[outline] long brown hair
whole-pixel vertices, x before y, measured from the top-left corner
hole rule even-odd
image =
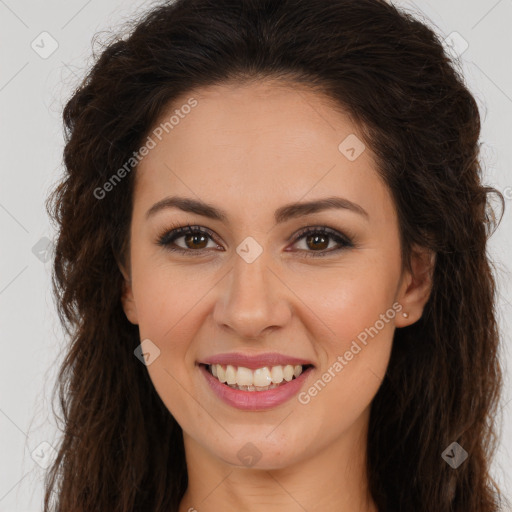
[[[371,493],[380,511],[494,512],[500,509],[500,493],[490,474],[490,464],[497,440],[496,423],[502,378],[498,357],[499,335],[494,308],[496,297],[495,282],[486,249],[487,240],[499,224],[489,199],[493,193],[504,203],[501,192],[483,185],[479,151],[480,119],[477,105],[438,36],[419,20],[382,0],[179,0],[158,5],[130,25],[127,37],[116,36],[107,44],[63,110],[65,175],[47,199],[47,211],[59,228],[52,276],[59,316],[71,341],[57,379],[63,435],[55,462],[46,475],[45,512],[136,511],[176,511],[188,484],[181,429],[158,396],[144,366],[133,354],[140,341],[138,327],[128,323],[120,302],[124,282],[117,263],[126,262],[136,165],[125,167],[171,102],[191,89],[220,83],[270,78],[305,84],[332,100],[360,126],[366,143],[375,153],[380,174],[391,191],[398,215],[403,261],[407,268],[413,243],[436,252],[432,292],[420,321],[396,331],[388,371],[372,404],[368,440],[368,475]],[[470,455],[456,470],[443,460],[442,452],[455,441]],[[106,184],[123,165],[126,172],[104,192]]]

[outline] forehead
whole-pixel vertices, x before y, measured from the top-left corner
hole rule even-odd
[[[288,147],[296,153],[329,151],[331,155],[339,156],[338,145],[340,135],[354,134],[359,130],[340,109],[335,110],[333,101],[324,96],[314,92],[301,84],[292,84],[280,81],[263,81],[244,84],[232,83],[197,89],[175,100],[162,115],[156,125],[162,126],[173,116],[177,125],[170,127],[162,135],[185,153],[186,150],[197,149],[206,146],[211,148],[229,146],[231,150],[230,157],[247,155],[248,151],[261,150],[263,146],[273,155],[284,152]],[[185,109],[192,97],[198,104],[179,118],[173,114]],[[154,156],[167,152],[161,143]]]
[[[155,127],[167,125],[167,130],[160,130],[160,140],[153,136],[156,144],[142,160],[137,168],[136,199],[154,202],[171,193],[198,197],[225,205],[237,205],[237,198],[253,198],[251,205],[260,208],[267,205],[277,207],[286,202],[297,201],[304,197],[315,198],[339,192],[352,201],[366,204],[390,201],[389,196],[375,169],[375,162],[368,146],[360,152],[363,147],[358,127],[327,98],[304,87],[280,82],[264,81],[245,84],[226,84],[197,89],[180,97],[163,113]],[[347,149],[344,141],[349,141],[359,154],[351,161],[343,151]],[[192,98],[196,102],[194,108],[185,108]],[[168,122],[173,115],[174,119],[172,125]]]

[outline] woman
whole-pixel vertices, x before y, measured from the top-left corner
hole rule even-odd
[[[48,474],[45,511],[255,511],[266,510],[491,512],[499,510],[501,496],[489,473],[495,438],[494,421],[501,386],[494,283],[485,243],[497,224],[487,194],[499,192],[482,184],[478,153],[480,126],[478,107],[433,31],[383,0],[241,0],[180,0],[158,6],[137,22],[128,37],[110,42],[64,109],[66,176],[48,200],[48,210],[60,227],[54,263],[54,284],[61,318],[72,340],[59,377],[64,435],[56,461]]]

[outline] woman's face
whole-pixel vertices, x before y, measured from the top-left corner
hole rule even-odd
[[[131,228],[129,281],[122,301],[128,319],[139,326],[148,371],[157,392],[184,432],[186,448],[212,461],[270,469],[284,467],[309,459],[324,451],[348,451],[364,445],[371,402],[387,370],[394,330],[417,320],[428,297],[428,286],[401,270],[398,222],[391,195],[378,176],[370,149],[363,146],[356,127],[319,96],[308,90],[261,83],[248,85],[227,85],[204,88],[182,98],[162,119],[168,127],[153,132],[149,151],[138,166]],[[234,389],[219,380],[224,369],[230,381],[262,386],[271,379],[280,385],[266,391]],[[176,237],[158,240],[174,227],[199,226],[204,232],[178,233]],[[312,366],[296,379],[286,380],[301,362]],[[187,200],[158,208],[153,206],[170,197]],[[335,197],[332,206],[303,206]],[[202,363],[217,363],[217,379]]]

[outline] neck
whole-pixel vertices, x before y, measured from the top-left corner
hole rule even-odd
[[[378,512],[369,494],[366,473],[367,414],[364,414],[350,432],[346,432],[338,439],[311,455],[306,455],[292,465],[285,467],[259,469],[228,464],[205,449],[184,433],[184,439],[189,481],[187,490],[180,504],[179,512],[216,512],[220,510],[228,512],[266,512],[270,510],[278,510],[282,512],[295,512],[309,510],[321,510],[325,512]]]

